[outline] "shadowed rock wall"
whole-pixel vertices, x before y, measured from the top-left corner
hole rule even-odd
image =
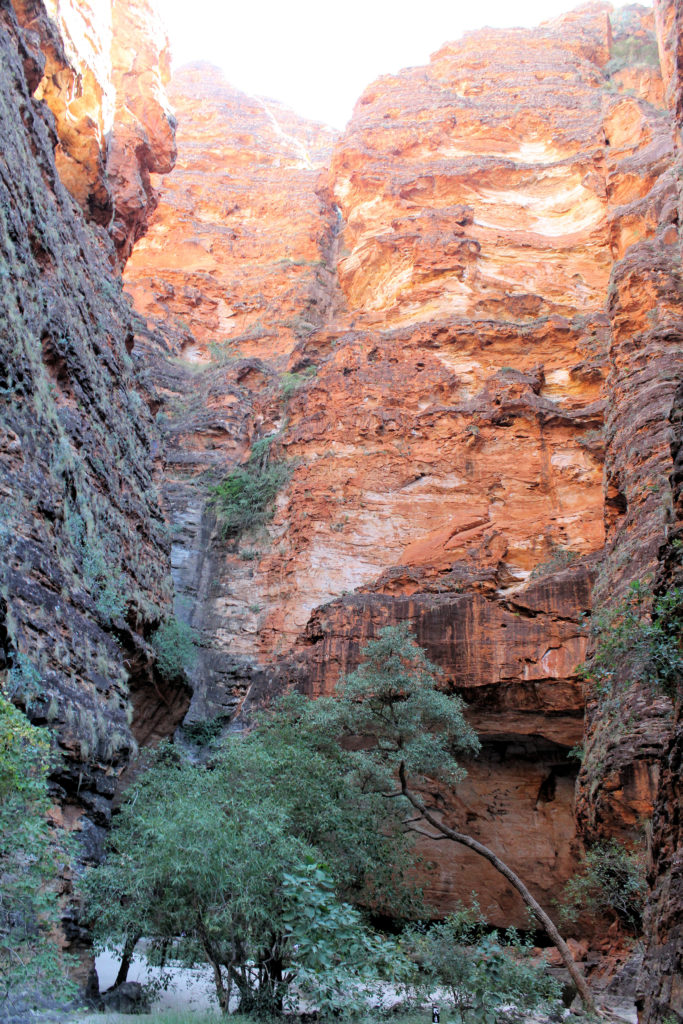
[[[89,225],[62,181],[55,159],[58,137],[52,112],[34,93],[43,79],[44,59],[34,36],[21,29],[12,6],[5,0],[0,5],[0,332],[0,669],[4,686],[35,722],[52,727],[60,755],[53,779],[59,817],[80,835],[82,857],[97,858],[119,776],[146,731],[144,693],[155,690],[149,634],[170,611],[172,595],[168,534],[158,501],[159,449],[148,405],[153,400],[131,357],[135,342],[133,319],[114,266],[114,245],[102,228]],[[166,707],[163,732],[172,733],[187,706],[184,692],[170,688],[154,701]],[[66,932],[69,940],[79,940],[77,926]]]
[[[680,692],[659,766],[659,786],[653,814],[649,872],[650,891],[645,920],[645,951],[638,996],[641,1019],[649,1023],[670,1020],[683,1021],[683,794],[681,783],[683,776],[683,729]],[[678,183],[681,175],[681,127],[683,123],[683,6],[673,0],[656,0],[655,11],[666,97],[673,121],[674,169]],[[661,549],[657,583],[660,590],[683,585],[683,571],[680,552],[683,532],[683,500],[681,467],[683,455],[683,388],[678,384],[670,412],[672,513],[666,544]],[[681,246],[679,229],[678,248],[672,261],[672,272],[679,270]],[[676,223],[680,225],[681,193],[679,184],[676,206],[677,212]]]

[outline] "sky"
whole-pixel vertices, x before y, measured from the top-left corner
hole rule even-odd
[[[221,66],[230,84],[246,92],[277,99],[304,116],[343,129],[362,90],[380,75],[427,63],[431,53],[469,30],[485,27],[534,26],[580,4],[578,0],[382,0],[225,0],[156,0],[168,28],[175,66],[202,59]]]

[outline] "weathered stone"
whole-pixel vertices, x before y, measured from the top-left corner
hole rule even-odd
[[[195,66],[179,73],[170,90],[180,118],[178,166],[163,191],[153,226],[128,263],[125,283],[149,325],[146,357],[166,395],[168,462],[182,471],[166,487],[177,542],[174,558],[175,583],[204,639],[189,722],[233,714],[266,700],[291,680],[313,693],[329,692],[339,674],[355,665],[361,645],[383,624],[409,617],[452,687],[469,699],[472,719],[486,742],[487,790],[477,781],[483,806],[493,806],[496,790],[520,794],[516,824],[513,798],[504,811],[512,834],[518,829],[522,873],[538,876],[539,894],[548,901],[571,871],[571,764],[566,753],[580,738],[584,699],[576,670],[587,649],[580,619],[591,607],[587,561],[604,543],[602,478],[604,390],[611,327],[604,305],[615,248],[652,234],[651,216],[637,204],[654,191],[664,218],[671,206],[670,151],[664,114],[606,79],[612,37],[606,4],[531,31],[476,33],[439,51],[428,66],[383,79],[366,91],[323,179],[320,175],[332,137],[282,110],[228,89],[213,70]],[[219,474],[244,459],[254,439],[280,430],[280,445],[297,466],[267,534],[221,545],[213,534],[204,468]],[[443,863],[434,890],[445,906],[470,892],[471,878],[453,883],[458,867]],[[559,828],[545,855],[534,858],[554,829],[538,815],[538,794],[555,787]],[[487,899],[497,921],[522,918],[496,879],[487,880]],[[509,787],[499,744],[518,750],[528,780]],[[313,366],[318,373],[280,397],[278,375]],[[652,34],[651,15],[635,11],[631,31]],[[656,70],[651,68],[643,96],[656,97]],[[628,206],[628,231],[612,212]],[[153,339],[162,327],[172,351]],[[495,846],[495,814],[487,836]]]
[[[90,0],[12,0],[20,25],[29,30],[42,52],[41,74],[31,71],[26,80],[35,98],[44,100],[54,115],[58,141],[54,157],[62,181],[89,219],[107,228],[114,239],[119,259],[124,263],[134,243],[145,231],[147,220],[157,201],[149,174],[167,174],[173,167],[176,153],[174,136],[175,122],[164,91],[170,76],[170,56],[167,36],[153,0],[137,0],[94,2]]]
[[[83,860],[99,856],[118,776],[135,751],[129,692],[146,681],[152,686],[153,653],[147,638],[171,608],[169,541],[154,482],[155,467],[151,452],[155,431],[148,405],[152,400],[129,356],[135,337],[131,310],[113,270],[114,248],[106,233],[89,225],[60,180],[55,161],[55,120],[42,99],[32,97],[37,75],[29,57],[34,40],[20,28],[11,3],[0,3],[0,418],[2,441],[0,456],[0,633],[3,686],[37,723],[51,725],[60,755],[53,780],[59,803],[54,820],[81,834]],[[59,40],[51,21],[39,23],[50,34],[57,52]],[[43,18],[42,4],[21,8]],[[70,82],[55,71],[52,87]],[[72,933],[77,944],[83,937],[76,922]]]
[[[427,66],[384,77],[366,89],[342,137],[273,103],[239,93],[206,65],[183,69],[170,89],[180,120],[178,166],[125,273],[141,322],[108,278],[115,252],[103,232],[88,229],[61,185],[65,182],[91,221],[109,227],[121,259],[144,230],[158,180],[174,161],[173,125],[163,92],[169,61],[146,0],[119,3],[98,23],[87,0],[68,0],[51,21],[39,0],[15,0],[25,34],[3,0],[0,199],[7,332],[2,351],[4,538],[7,555],[0,599],[0,664],[16,676],[25,653],[24,701],[36,668],[43,688],[32,715],[52,722],[68,758],[54,784],[63,823],[81,829],[88,856],[97,857],[121,772],[133,748],[124,705],[131,699],[137,741],[155,742],[185,719],[185,739],[212,718],[227,727],[290,686],[327,694],[382,625],[409,620],[450,690],[464,695],[484,750],[455,794],[425,788],[430,807],[502,853],[549,906],[575,865],[580,839],[637,838],[640,821],[655,808],[642,1001],[647,1024],[680,1012],[680,728],[671,732],[670,704],[634,686],[615,717],[590,699],[574,822],[572,746],[581,738],[585,695],[577,666],[589,652],[584,620],[591,608],[620,601],[631,581],[651,576],[660,590],[680,578],[681,457],[680,84],[682,14],[678,0],[658,0],[655,10],[593,3],[533,30],[483,31],[442,47]],[[274,455],[292,458],[292,478],[278,497],[273,522],[256,534],[220,539],[211,505],[212,487],[269,435]],[[525,923],[518,900],[486,866],[425,839],[427,893],[442,913],[476,888],[492,922]],[[169,565],[175,582],[178,614],[202,633],[191,706],[181,683],[160,691],[148,637],[170,607]],[[59,31],[83,16],[89,47],[65,47]],[[160,483],[172,531],[166,538],[154,488]],[[105,168],[102,139],[111,120],[113,133]],[[87,734],[105,721],[107,744]],[[69,925],[75,942],[85,939],[76,916]],[[655,56],[655,21],[664,76]],[[82,93],[67,95],[80,74]]]
[[[123,982],[123,983],[103,993],[101,999],[102,1007],[109,1012],[125,1014],[142,1014],[150,1012],[149,998],[147,997],[141,984],[137,982]]]

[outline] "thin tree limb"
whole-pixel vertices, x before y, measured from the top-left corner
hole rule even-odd
[[[399,775],[403,794],[428,823],[434,827],[445,837],[476,852],[494,866],[516,889],[524,902],[530,909],[560,953],[561,957],[575,984],[585,1008],[589,1011],[595,1013],[596,1007],[591,991],[585,979],[579,970],[570,950],[551,919],[532,895],[518,876],[488,848],[472,837],[449,828],[434,816],[408,787],[405,770],[405,764],[402,760],[399,769]]]

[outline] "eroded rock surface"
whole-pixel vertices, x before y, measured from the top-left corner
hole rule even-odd
[[[12,0],[20,25],[30,32],[29,43],[44,56],[43,74],[29,84],[36,98],[44,100],[54,115],[58,140],[55,159],[62,182],[77,201],[87,218],[107,228],[114,240],[119,260],[123,263],[141,234],[157,201],[149,174],[167,174],[175,164],[175,121],[164,90],[170,77],[169,43],[154,0],[107,0],[98,3],[93,0]]]
[[[683,792],[681,786],[683,775],[683,724],[681,718],[681,695],[679,690],[673,721],[659,764],[659,786],[654,808],[648,882],[650,887],[645,919],[645,952],[639,982],[638,999],[641,1019],[649,1024],[669,1020],[683,1021]],[[683,572],[681,556],[683,525],[683,496],[681,467],[683,460],[683,390],[679,382],[669,414],[670,429],[672,510],[666,545],[662,545],[656,583],[661,593],[672,586],[683,587]],[[682,157],[680,131],[683,120],[683,83],[681,79],[681,65],[683,54],[683,6],[674,0],[659,0],[654,6],[667,102],[672,113],[676,179],[680,181]],[[680,258],[681,246],[679,232],[678,247],[671,261],[671,276],[680,275]],[[681,192],[679,187],[676,206],[680,215]],[[680,331],[680,321],[674,321],[671,329]]]
[[[41,53],[20,27],[10,4],[0,4],[0,315],[1,335],[0,358],[0,670],[4,687],[36,722],[52,726],[60,754],[54,776],[55,814],[80,835],[83,858],[98,857],[118,778],[148,726],[136,709],[144,693],[155,688],[150,634],[171,609],[170,544],[157,495],[158,445],[149,408],[151,397],[129,357],[134,345],[134,322],[119,279],[112,271],[115,250],[107,235],[89,225],[60,179],[54,153],[58,141],[51,112],[33,94],[43,72]],[[187,705],[185,695],[170,688],[160,701],[167,707],[165,735],[173,732]],[[76,943],[81,936],[75,924],[66,935]]]
[[[672,733],[670,703],[633,689],[617,718],[590,700],[576,806],[572,749],[583,736],[585,697],[577,665],[589,654],[586,615],[620,600],[633,579],[651,576],[660,589],[678,578],[681,321],[679,148],[681,12],[675,0],[659,0],[655,10],[593,3],[533,30],[480,31],[441,48],[428,65],[383,78],[366,89],[343,136],[229,86],[215,68],[194,65],[176,74],[169,95],[180,120],[175,174],[159,182],[174,160],[173,120],[163,91],[169,68],[165,40],[147,0],[99,4],[1,2],[2,52],[1,272],[10,282],[3,292],[3,507],[2,650],[17,698],[56,729],[68,758],[59,779],[65,818],[78,825],[96,857],[117,779],[133,748],[132,735],[146,743],[174,731],[189,699],[182,686],[160,688],[148,639],[170,608],[172,567],[178,615],[202,634],[186,726],[217,717],[229,724],[293,684],[313,695],[330,692],[382,625],[408,620],[450,689],[464,695],[484,750],[457,793],[425,792],[431,807],[503,854],[548,906],[574,868],[580,843],[616,835],[631,843],[655,804],[643,1007],[648,1022],[680,1012],[679,730]],[[213,487],[265,441],[292,469],[267,527],[223,537],[212,507]],[[428,894],[441,914],[476,889],[492,922],[525,924],[522,908],[496,875],[443,844],[424,844]],[[125,281],[138,313],[133,317],[109,269],[130,254]],[[166,535],[155,488],[160,482],[170,530]],[[160,186],[162,197],[148,233],[143,234]]]
[[[595,558],[605,544],[603,477],[606,380],[617,360],[608,292],[613,265],[637,243],[654,244],[671,224],[671,140],[650,12],[637,7],[611,28],[607,4],[595,4],[532,31],[474,33],[439,50],[428,66],[385,77],[365,91],[347,130],[327,156],[332,136],[263,101],[234,93],[209,68],[185,68],[170,89],[180,119],[178,168],[165,185],[153,225],[127,266],[126,283],[148,325],[148,357],[167,396],[163,409],[171,459],[182,469],[166,488],[176,535],[175,572],[189,618],[202,629],[205,643],[189,721],[251,708],[293,681],[313,693],[330,691],[339,673],[354,667],[362,644],[384,624],[408,617],[451,686],[466,696],[486,747],[482,768],[471,767],[485,811],[478,820],[482,840],[512,849],[520,821],[529,822],[516,864],[547,901],[571,872],[572,762],[567,755],[580,737],[584,703],[576,667],[587,651],[582,618],[589,609]],[[221,542],[211,515],[210,487],[268,434],[294,467],[270,528]],[[499,883],[487,880],[487,905],[495,921],[511,920],[511,902]],[[441,910],[472,889],[454,876],[433,882]],[[653,480],[667,479],[664,433],[643,457]],[[518,751],[527,782],[509,786],[502,750]],[[666,522],[655,510],[650,521],[638,517],[638,537]],[[614,43],[634,37],[635,49],[619,60]],[[655,416],[665,415],[672,390],[662,387]],[[153,340],[163,324],[171,348]],[[538,803],[544,779],[554,799]],[[652,802],[650,778],[638,806]]]

